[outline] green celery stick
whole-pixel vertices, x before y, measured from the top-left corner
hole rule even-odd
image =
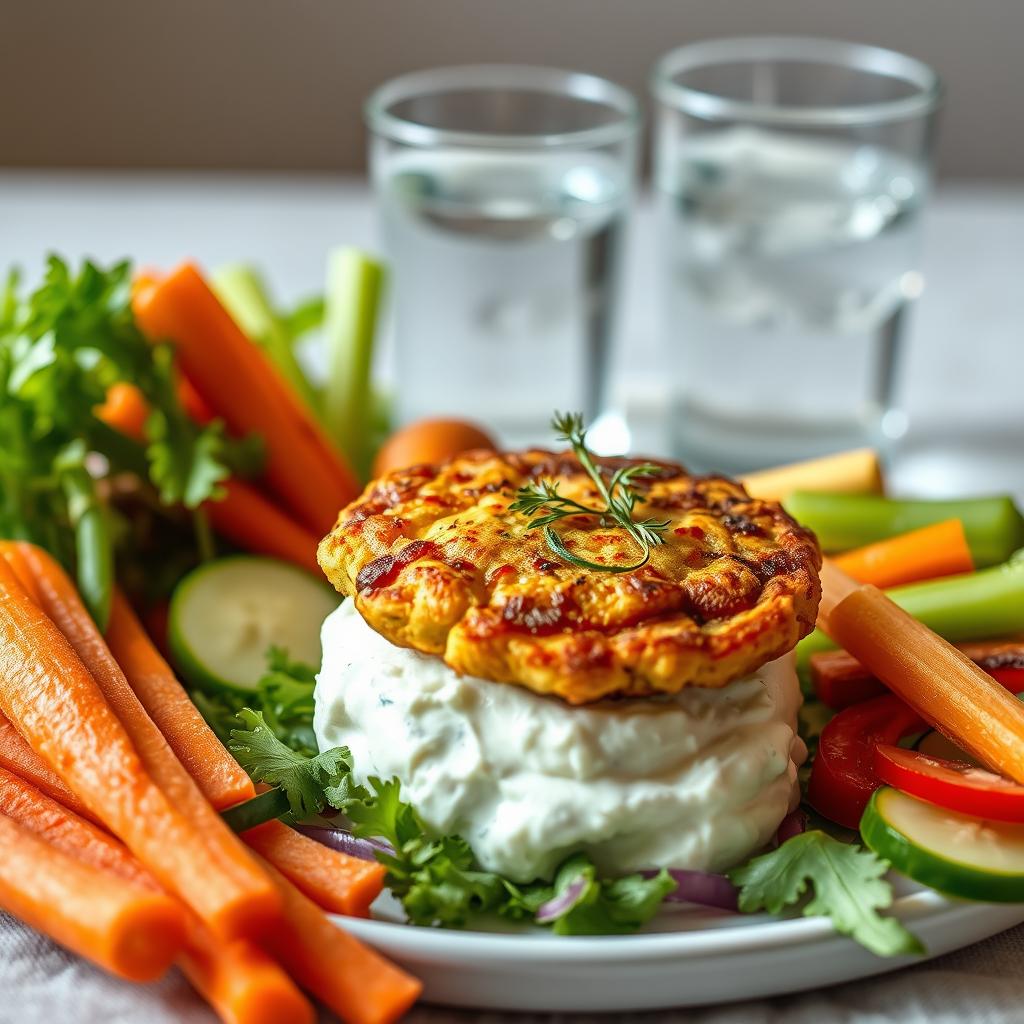
[[[364,477],[368,474],[372,442],[373,401],[371,391],[371,377],[376,323],[384,276],[383,266],[364,253],[351,247],[331,251],[328,259],[324,324],[328,372],[324,395],[324,418],[329,432],[359,474]]]
[[[973,573],[921,582],[890,589],[885,592],[896,604],[950,642],[957,643],[966,641],[1006,636],[1024,632],[1024,549],[1005,563]],[[798,661],[802,668],[813,653],[835,649],[835,645],[821,630],[816,630],[797,645]]]
[[[976,566],[980,568],[1004,562],[1016,550],[1024,545],[1024,520],[1010,497],[1004,496],[955,500],[910,500],[890,499],[877,495],[797,491],[786,500],[785,507],[799,522],[815,531],[824,550],[829,553],[844,551],[949,519],[961,519]]]
[[[319,413],[319,403],[315,392],[295,356],[292,343],[293,339],[271,301],[264,281],[254,268],[243,264],[229,264],[218,269],[212,276],[211,285],[217,296],[244,333],[264,350],[281,375],[291,386],[304,403],[315,413]]]

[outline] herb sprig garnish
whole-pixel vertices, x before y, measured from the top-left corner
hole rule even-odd
[[[548,548],[559,558],[571,564],[587,569],[617,573],[629,572],[640,568],[648,562],[652,548],[665,542],[663,535],[670,521],[650,518],[640,521],[634,520],[633,515],[639,496],[631,486],[635,480],[658,477],[663,471],[659,466],[649,463],[641,463],[618,468],[607,480],[586,445],[586,432],[581,414],[555,414],[551,422],[559,440],[571,446],[581,465],[593,481],[603,502],[603,507],[590,507],[559,493],[557,482],[546,480],[520,487],[509,511],[522,513],[532,519],[528,529],[542,529]],[[553,525],[562,519],[580,515],[597,517],[602,526],[622,528],[633,538],[642,551],[640,560],[630,565],[611,565],[592,562],[573,553],[554,530]]]

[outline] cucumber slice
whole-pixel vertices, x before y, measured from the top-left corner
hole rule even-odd
[[[266,652],[271,645],[286,649],[292,659],[319,667],[321,659],[320,629],[324,619],[338,606],[339,597],[300,568],[273,559],[245,556],[223,558],[200,566],[180,581],[171,600],[169,620],[169,643],[177,668],[192,685],[212,689],[253,692],[266,669]]]
[[[942,809],[909,796],[887,786],[874,792],[859,826],[865,844],[902,873],[947,895],[974,900],[1001,902],[1024,902],[1024,826],[984,820]]]

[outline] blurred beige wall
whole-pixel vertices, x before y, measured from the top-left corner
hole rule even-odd
[[[792,33],[841,37],[899,48],[933,64],[948,81],[949,97],[941,134],[940,171],[950,177],[1024,179],[1024,0],[41,0],[1,0],[0,93],[6,106],[5,128],[0,134],[0,166],[164,167],[357,170],[363,168],[362,98],[377,82],[408,69],[454,63],[501,61],[551,64],[601,73],[643,92],[649,67],[659,54],[686,41],[727,34]]]

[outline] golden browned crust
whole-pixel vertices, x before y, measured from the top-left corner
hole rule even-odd
[[[468,452],[438,466],[417,466],[372,481],[360,498],[341,512],[336,527],[318,548],[319,563],[339,592],[352,597],[368,624],[395,644],[440,656],[456,671],[559,696],[576,705],[615,695],[637,696],[676,692],[688,685],[718,687],[787,652],[813,628],[820,594],[821,552],[812,533],[798,525],[778,504],[749,497],[740,484],[721,477],[691,477],[678,465],[662,462],[663,475],[634,485],[641,497],[634,515],[669,520],[664,545],[654,548],[647,566],[621,574],[590,571],[559,561],[524,515],[508,510],[520,485],[545,479],[556,481],[562,493],[591,506],[600,504],[595,487],[573,455],[534,450],[518,453]],[[556,529],[571,551],[598,564],[631,564],[639,557],[635,543],[622,529],[601,526],[596,517],[578,516],[558,522]],[[602,460],[609,469],[625,460]]]

